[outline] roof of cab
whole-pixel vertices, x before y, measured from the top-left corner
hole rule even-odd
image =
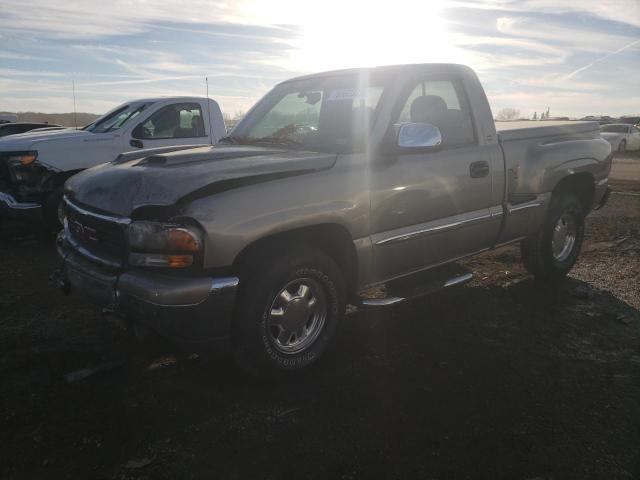
[[[389,72],[394,70],[401,71],[420,71],[431,70],[435,73],[440,72],[446,72],[468,74],[474,71],[466,65],[450,63],[423,63],[421,64],[403,64],[379,66],[373,67],[355,68],[335,70],[316,73],[295,77],[281,82],[281,84],[315,78],[348,75],[355,75],[361,73],[368,72],[372,73],[377,72]]]
[[[188,96],[176,96],[172,97],[158,97],[152,98],[134,99],[124,103],[148,103],[164,101],[173,101],[177,100],[182,101],[201,101],[206,100],[206,97]],[[211,98],[208,100],[215,102],[215,100]]]

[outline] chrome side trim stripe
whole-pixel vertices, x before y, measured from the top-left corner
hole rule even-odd
[[[511,214],[520,211],[528,209],[542,207],[546,205],[549,201],[551,197],[551,193],[543,193],[545,194],[540,194],[533,200],[524,203],[513,205],[507,202],[507,214]]]
[[[502,215],[502,211],[496,211],[471,218],[434,226],[413,231],[402,234],[393,235],[393,236],[379,240],[374,244],[379,245],[385,245],[385,244],[402,242],[426,235],[456,228],[465,225],[477,222],[488,220],[498,216]]]
[[[508,212],[510,213],[509,214],[523,210],[540,207],[544,204],[537,202],[535,203],[529,203],[513,207],[509,207]]]
[[[126,217],[114,216],[107,215],[101,214],[87,210],[73,203],[64,195],[64,201],[67,206],[80,213],[80,214],[96,218],[102,220],[122,225],[128,225],[131,223],[131,219]]]

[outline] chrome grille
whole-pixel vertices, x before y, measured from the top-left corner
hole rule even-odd
[[[127,227],[129,219],[121,217],[113,217],[88,210],[73,203],[65,197],[65,233],[70,243],[81,253],[93,260],[113,266],[119,266],[123,265],[127,247]]]

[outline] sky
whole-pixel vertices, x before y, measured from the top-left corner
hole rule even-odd
[[[75,85],[77,111],[102,113],[128,100],[155,96],[206,95],[205,77],[209,78],[209,93],[230,116],[247,109],[278,82],[302,74],[341,68],[406,63],[446,62],[467,64],[476,70],[486,89],[494,114],[503,108],[516,108],[525,118],[550,108],[551,116],[567,116],[640,114],[640,0],[397,0],[391,1],[217,0],[0,0],[0,111],[72,112],[73,108],[72,81]]]

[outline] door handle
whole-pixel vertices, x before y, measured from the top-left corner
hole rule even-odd
[[[490,169],[488,161],[477,161],[472,163],[471,163],[469,168],[470,172],[470,176],[473,178],[479,178],[486,177],[489,173]]]
[[[143,141],[133,139],[129,142],[132,147],[139,148],[143,148]]]

